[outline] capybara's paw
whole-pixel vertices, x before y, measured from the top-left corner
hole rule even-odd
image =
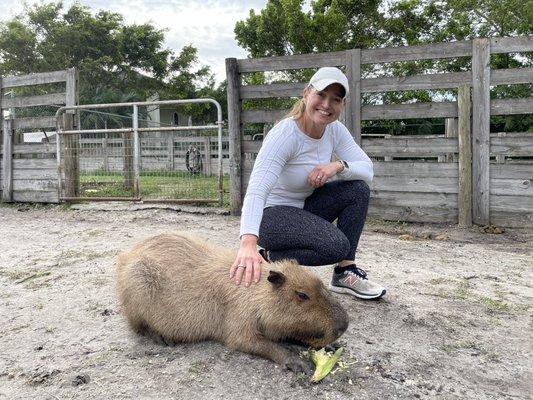
[[[292,371],[296,373],[302,373],[311,374],[313,371],[311,364],[307,361],[303,359],[296,355],[292,355],[287,358],[283,364],[283,368]]]

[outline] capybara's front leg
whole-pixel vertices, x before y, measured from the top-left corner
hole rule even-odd
[[[234,339],[227,343],[228,346],[236,350],[257,355],[272,360],[284,368],[296,372],[312,373],[312,369],[310,363],[304,360],[294,353],[288,350],[281,345],[261,337],[247,338],[239,337],[241,338]]]

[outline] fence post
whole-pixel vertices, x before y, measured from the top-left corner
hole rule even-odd
[[[169,157],[169,169],[171,172],[174,171],[174,132],[171,132],[167,138],[167,145]]]
[[[79,193],[79,169],[78,164],[79,138],[77,134],[65,134],[63,139],[64,153],[64,171],[65,175],[64,196],[67,197],[78,197]],[[63,115],[63,131],[73,130],[74,114],[65,112]]]
[[[133,171],[133,197],[137,199],[140,197],[140,154],[140,141],[138,127],[138,105],[134,103],[133,108]]]
[[[458,125],[458,119],[456,118],[446,118],[445,121],[445,137],[458,137],[458,131],[457,133]],[[444,159],[440,162],[457,162],[457,159],[454,153],[448,153],[444,155]]]
[[[458,162],[459,168],[458,206],[458,224],[462,227],[468,227],[472,225],[472,158],[471,135],[471,121],[470,117],[471,113],[470,90],[470,86],[464,86],[459,88],[458,93],[458,136],[459,158]]]
[[[242,164],[241,141],[242,137],[241,114],[241,102],[239,96],[240,79],[237,62],[236,58],[226,58],[227,89],[228,117],[229,145],[230,195],[230,207],[232,215],[240,215],[241,211],[243,197],[242,196]]]
[[[489,174],[490,160],[489,156],[490,146],[490,40],[486,38],[473,39],[472,58],[472,150],[473,159],[472,170],[473,176],[472,180],[473,186],[473,222],[480,225],[486,225],[490,223],[490,218],[489,203],[490,199],[489,192]]]
[[[346,100],[345,121],[347,128],[352,134],[356,142],[361,146],[361,49],[352,49],[346,51],[346,72],[348,80],[350,84],[350,90]]]
[[[13,146],[13,142],[12,119],[3,120],[3,152],[2,173],[3,184],[2,187],[2,202],[12,202],[12,183],[13,173],[12,166]],[[3,113],[0,108],[0,116],[1,114],[3,119]]]

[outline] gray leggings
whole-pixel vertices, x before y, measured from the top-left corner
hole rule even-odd
[[[265,209],[260,227],[258,244],[269,251],[269,258],[273,261],[284,259],[296,259],[301,265],[314,266],[331,264],[344,260],[353,260],[364,224],[368,208],[370,193],[368,185],[363,181],[357,181],[336,181],[330,182],[317,189],[307,198],[303,209],[290,206],[273,206]],[[337,225],[332,224],[337,219]]]

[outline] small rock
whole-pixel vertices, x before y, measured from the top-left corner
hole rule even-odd
[[[415,237],[413,235],[409,234],[402,234],[398,236],[398,239],[403,240],[410,241],[415,240]]]
[[[447,240],[449,239],[448,235],[444,234],[440,234],[434,237],[436,238],[434,239],[442,241]]]
[[[87,374],[79,374],[81,375],[77,375],[73,378],[71,382],[72,386],[78,386],[89,383],[90,381],[91,380],[89,375]]]

